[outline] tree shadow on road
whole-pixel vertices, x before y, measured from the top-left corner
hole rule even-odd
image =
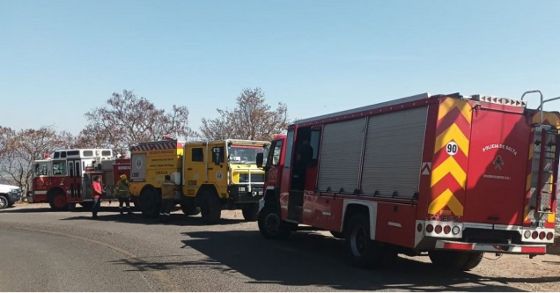
[[[173,255],[171,256],[160,256],[140,257],[120,259],[112,261],[110,262],[114,264],[126,265],[132,268],[126,271],[157,271],[168,270],[193,267],[199,266],[208,267],[224,267],[221,263],[211,260],[198,261],[194,260],[172,261],[166,261],[161,259],[171,258],[182,257],[182,255]]]
[[[400,258],[391,266],[374,270],[361,270],[350,265],[346,262],[344,241],[307,231],[295,233],[288,241],[264,240],[257,231],[204,231],[202,232],[186,232],[187,239],[183,240],[184,248],[190,247],[206,255],[208,259],[201,261],[181,261],[167,262],[159,260],[129,260],[125,262],[139,270],[155,269],[160,270],[174,269],[178,267],[205,266],[226,271],[236,271],[254,280],[255,283],[265,283],[295,286],[305,286],[310,285],[345,290],[419,290],[500,291],[520,291],[509,283],[539,283],[560,282],[560,277],[508,278],[485,277],[466,272],[452,272],[440,270],[428,263]]]

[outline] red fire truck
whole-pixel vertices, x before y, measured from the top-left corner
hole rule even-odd
[[[288,128],[287,135],[277,136],[271,144],[266,163],[266,189],[264,205],[259,214],[259,229],[265,238],[287,237],[300,223],[329,231],[336,237],[345,238],[349,255],[354,264],[367,267],[381,264],[401,253],[412,255],[428,254],[434,264],[462,270],[473,269],[481,260],[484,252],[522,254],[533,256],[546,253],[547,244],[553,243],[555,223],[560,113],[542,111],[543,99],[538,110],[527,109],[525,101],[483,96],[437,95],[420,94],[415,96],[322,116],[297,121]],[[260,155],[257,162],[262,165],[262,159]]]
[[[91,193],[91,181],[94,176],[101,176],[102,182],[106,192],[105,200],[111,200],[115,198],[112,194],[114,184],[122,173],[129,176],[130,172],[130,159],[114,159],[112,150],[108,149],[70,149],[68,150],[56,150],[49,159],[34,161],[34,176],[32,184],[32,201],[35,203],[49,203],[52,209],[58,210],[73,209],[77,203],[87,208],[91,206],[92,202]]]

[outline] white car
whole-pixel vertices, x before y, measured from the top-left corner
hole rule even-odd
[[[17,186],[10,185],[0,184],[0,209],[3,209],[11,206],[16,202],[21,199],[22,193],[21,189]]]

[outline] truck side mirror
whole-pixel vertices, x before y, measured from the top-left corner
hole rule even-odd
[[[263,153],[257,153],[256,158],[256,163],[258,168],[262,168],[263,167],[264,155]]]

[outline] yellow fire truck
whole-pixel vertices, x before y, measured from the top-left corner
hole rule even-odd
[[[195,215],[201,213],[204,221],[208,223],[216,223],[220,218],[222,209],[242,209],[244,218],[251,221],[256,220],[258,209],[258,204],[263,195],[264,171],[256,166],[256,155],[263,152],[269,142],[231,139],[217,141],[181,143],[175,140],[171,140],[143,143],[131,146],[131,167],[130,190],[132,199],[146,217],[154,217],[158,215],[161,204],[161,186],[166,175],[170,175],[171,179],[177,186],[175,197],[176,204],[180,204],[184,213],[188,215]]]

